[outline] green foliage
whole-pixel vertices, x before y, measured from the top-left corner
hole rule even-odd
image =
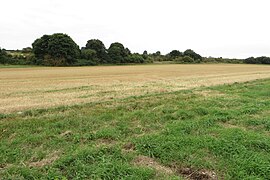
[[[202,63],[224,63],[239,64],[244,63],[244,60],[240,59],[233,59],[218,57],[220,58],[209,57],[207,58],[203,58]]]
[[[38,39],[34,41],[33,45],[32,43],[33,49],[33,53],[35,54],[36,58],[41,60],[42,64],[52,66],[60,66],[74,64],[79,56],[80,52],[78,45],[71,39],[68,35],[60,33],[55,33],[57,34],[49,35],[45,35]]]
[[[267,57],[264,56],[260,57],[256,57],[258,58],[251,57],[244,60],[245,63],[250,64],[270,64],[270,57]]]
[[[30,52],[23,52],[18,50],[16,51],[7,51],[3,49],[0,48],[0,64],[18,65],[30,65],[34,63],[35,59],[34,55]]]
[[[109,48],[108,50],[108,54],[110,58],[110,63],[116,64],[123,63],[127,63],[127,59],[129,54],[130,54],[130,51],[125,48],[121,43],[115,42],[117,43],[112,43]]]
[[[97,58],[98,58],[100,63],[108,63],[109,61],[109,56],[108,56],[106,48],[102,41],[97,39],[90,39],[92,40],[88,40],[86,45],[85,49],[90,49],[96,51]]]
[[[170,52],[169,55],[170,58],[173,59],[180,57],[184,56],[183,55],[183,53],[178,50],[174,50]]]
[[[178,63],[198,63],[198,61],[195,61],[192,57],[188,56],[183,56],[185,57],[179,57],[174,59],[175,62]]]
[[[141,55],[137,53],[136,53],[129,55],[127,58],[127,62],[130,63],[144,63],[145,61],[144,57]]]
[[[77,60],[77,64],[81,66],[94,65],[96,65],[100,63],[99,59],[100,61],[100,59],[97,58],[97,54],[95,50],[89,49],[82,49],[81,52],[81,59],[79,59]]]
[[[194,59],[194,60],[201,61],[202,59],[202,57],[198,54],[193,51],[194,50],[189,49],[187,50],[183,53],[184,56],[188,56]]]
[[[0,48],[0,64],[6,64],[7,59],[7,55],[5,51],[6,50],[4,50]]]
[[[32,65],[65,66],[71,65],[82,66],[104,64],[144,63],[151,63],[155,62],[160,63],[211,63],[230,63],[265,64],[270,64],[270,58],[264,56],[255,58],[251,57],[244,60],[242,59],[216,58],[211,57],[205,58],[190,49],[188,49],[182,53],[178,50],[173,50],[166,55],[162,55],[160,51],[150,54],[146,50],[141,54],[136,53],[132,54],[130,50],[122,44],[117,42],[110,45],[109,49],[107,49],[101,40],[95,39],[88,40],[86,46],[81,49],[80,51],[78,46],[67,34],[57,33],[52,35],[45,35],[38,39],[32,44],[33,48],[27,47],[20,50],[6,52],[5,50],[0,49],[0,64],[23,65]],[[143,61],[141,57],[143,57]]]
[[[168,56],[162,55],[160,51],[155,52],[157,53],[148,54],[148,58],[147,61],[152,62],[159,62],[168,61],[171,59],[167,57]]]
[[[32,52],[32,48],[31,47],[27,47],[22,49],[22,53],[31,53]]]
[[[145,60],[148,58],[148,52],[145,50],[142,55]]]

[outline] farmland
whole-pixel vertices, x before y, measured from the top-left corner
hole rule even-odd
[[[258,79],[270,77],[270,67],[261,65],[229,65],[225,64],[211,65],[161,65],[117,66],[85,67],[65,67],[51,68],[47,67],[23,68],[4,68],[0,69],[0,113],[6,113],[22,111],[30,109],[47,108],[65,105],[70,105],[94,102],[111,101],[117,99],[121,99],[133,96],[139,96],[147,94],[171,92],[203,86],[208,86],[238,82],[243,82]]]
[[[258,65],[230,65],[224,64],[212,65],[159,65],[80,67],[51,68],[47,67],[19,68],[0,68],[0,179],[179,179],[269,179],[270,175],[270,96],[269,92],[270,84],[270,66]]]

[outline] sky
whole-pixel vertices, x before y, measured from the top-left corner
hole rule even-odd
[[[160,50],[162,54],[166,54],[173,50],[185,51],[187,49],[192,49],[203,56],[238,58],[242,58],[262,56],[270,56],[270,22],[269,24],[270,13],[269,9],[270,5],[270,0],[75,0],[2,0],[0,14],[0,47],[7,49],[20,49],[31,46],[34,40],[45,34],[62,33],[68,34],[81,47],[85,46],[87,40],[94,39],[98,39],[102,40],[107,48],[114,42],[120,42],[132,51],[141,53],[145,50],[152,53]]]

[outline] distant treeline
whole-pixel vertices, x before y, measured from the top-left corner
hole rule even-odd
[[[158,51],[155,53],[149,53],[145,50],[142,54],[138,53],[133,53],[121,43],[117,42],[111,44],[108,49],[105,46],[102,41],[95,39],[88,40],[85,46],[80,49],[78,45],[73,41],[71,37],[66,34],[57,33],[50,35],[44,35],[33,42],[32,47],[25,48],[21,50],[11,50],[0,49],[0,64],[36,65],[55,66],[84,66],[104,64],[128,64],[151,63],[155,62],[180,63],[240,63],[263,64],[270,64],[270,58],[265,57],[242,59],[229,59],[221,58],[203,57],[190,49],[183,52],[176,50],[172,50],[169,54],[163,55]]]

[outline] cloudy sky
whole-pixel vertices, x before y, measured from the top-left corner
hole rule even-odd
[[[269,24],[270,13],[269,9],[270,5],[270,0],[75,0],[2,0],[0,14],[0,47],[7,49],[20,49],[31,45],[34,40],[45,34],[50,34],[58,32],[66,33],[71,36],[80,47],[85,46],[87,40],[92,39],[101,39],[107,47],[113,42],[121,42],[133,52],[143,52],[144,49],[150,52],[160,51],[165,54],[174,49],[182,51],[190,48],[204,56],[229,57],[243,58],[253,56],[270,56],[270,22]]]

